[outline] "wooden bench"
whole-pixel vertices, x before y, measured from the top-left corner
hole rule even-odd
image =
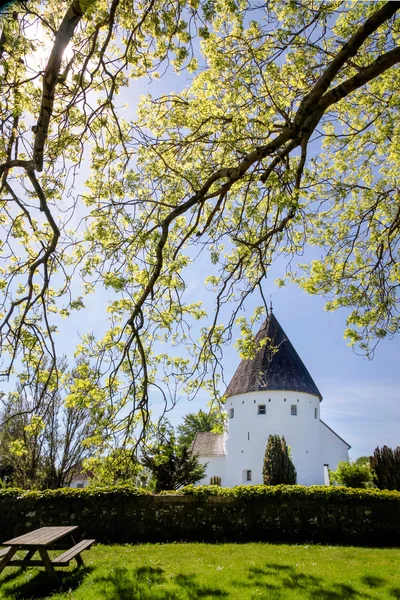
[[[74,539],[73,534],[78,528],[77,526],[61,526],[59,527],[43,527],[39,529],[10,540],[3,542],[7,547],[0,550],[0,574],[5,567],[36,567],[41,566],[46,568],[49,578],[55,582],[58,582],[58,578],[53,566],[67,567],[72,559],[76,560],[79,567],[84,564],[81,556],[81,552],[91,547],[96,540],[83,540],[76,544]],[[60,555],[51,559],[48,553],[49,548],[64,538],[68,538],[73,545],[67,551]],[[21,559],[15,559],[14,556],[19,549],[27,552],[25,557]],[[31,559],[37,551],[41,559]]]
[[[95,542],[95,540],[83,540],[75,545],[59,556],[58,556],[51,560],[52,565],[61,567],[68,566],[70,561],[74,558],[76,559],[78,565],[84,564],[81,557],[80,558],[80,553],[84,550],[90,548]]]

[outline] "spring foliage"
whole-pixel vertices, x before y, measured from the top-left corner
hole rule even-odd
[[[347,487],[358,488],[367,488],[372,487],[373,477],[369,464],[352,464],[343,461],[338,464],[336,471],[332,471],[330,474],[331,483],[336,483]]]
[[[88,397],[97,415],[97,442],[102,443],[105,433],[131,441],[135,429],[145,432],[149,425],[149,394],[156,390],[170,407],[179,395],[192,396],[201,388],[218,399],[223,346],[231,342],[233,324],[250,294],[262,289],[272,263],[283,255],[292,269],[282,269],[281,286],[289,276],[310,293],[328,297],[327,310],[349,309],[345,333],[350,343],[370,355],[376,342],[399,331],[398,301],[400,220],[398,174],[400,155],[400,35],[399,2],[270,1],[255,9],[253,2],[224,0],[152,0],[148,2],[112,0],[34,0],[9,5],[1,15],[0,56],[1,105],[0,110],[0,370],[5,379],[23,365],[31,382],[40,378],[49,386],[57,367],[57,331],[62,317],[72,319],[74,312],[95,309],[99,322],[109,322],[104,335],[83,331],[76,352],[88,361],[87,380],[71,391],[70,406]],[[184,90],[141,97],[136,113],[130,100],[143,81],[154,80],[184,70]],[[211,315],[190,293],[190,275],[199,276],[192,263],[201,254],[210,274],[203,290],[210,295]],[[294,266],[308,245],[318,246],[319,260]],[[248,333],[265,308],[262,299],[253,319],[240,325]],[[98,297],[109,299],[106,315],[101,315]],[[44,377],[41,367],[45,355],[52,364]]]

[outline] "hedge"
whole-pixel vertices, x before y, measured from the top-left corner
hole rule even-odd
[[[0,490],[0,541],[5,540],[42,526],[61,525],[79,525],[81,534],[105,543],[125,543],[181,541],[277,541],[334,543],[395,546],[400,546],[400,492],[320,486],[238,486],[230,489],[217,486],[188,486],[177,492],[165,492],[155,495],[146,490],[127,485],[115,487],[34,491],[14,489]]]

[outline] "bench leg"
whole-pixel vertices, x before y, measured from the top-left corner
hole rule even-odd
[[[57,575],[52,564],[49,556],[45,548],[43,547],[39,547],[38,550],[50,580],[55,583],[59,583],[59,580]]]
[[[36,549],[32,549],[30,550],[29,550],[23,560],[30,560],[35,553],[36,551]]]
[[[14,555],[17,551],[17,547],[10,547],[9,551],[8,552],[3,558],[0,562],[0,573],[1,573],[11,560]]]
[[[78,567],[84,566],[84,563],[82,558],[80,554],[78,554],[75,558]],[[76,544],[73,534],[70,534],[70,538],[73,546],[74,545]]]
[[[75,559],[77,563],[78,567],[84,566],[84,562],[80,554],[78,554],[75,558]]]
[[[26,555],[23,559],[24,560],[30,560],[35,553],[36,551],[36,549],[32,549],[28,551]],[[24,566],[20,568],[23,570],[24,570],[28,567]]]

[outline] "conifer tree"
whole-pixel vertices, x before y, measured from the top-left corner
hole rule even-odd
[[[377,447],[371,460],[371,467],[374,473],[374,482],[379,489],[397,490],[400,491],[400,447],[394,450],[384,445],[382,448]]]
[[[297,475],[295,467],[291,459],[290,450],[286,442],[285,438],[275,434],[269,436],[264,458],[263,471],[263,480],[265,485],[292,484],[296,484]]]

